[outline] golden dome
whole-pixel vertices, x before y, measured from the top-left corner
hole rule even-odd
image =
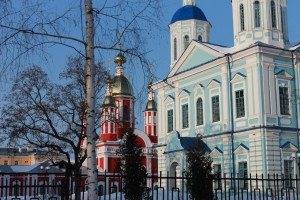
[[[157,111],[157,106],[155,101],[153,100],[148,100],[145,111]]]
[[[112,85],[112,94],[114,95],[118,95],[122,94],[123,95],[127,95],[134,96],[134,93],[131,85],[129,81],[125,76],[121,75],[120,76],[116,76],[113,78]]]
[[[105,96],[103,103],[101,106],[102,107],[116,107],[115,101],[113,96]]]
[[[120,51],[116,57],[115,56],[114,62],[118,64],[118,66],[122,66],[122,63],[123,65],[126,61],[126,58],[123,56],[121,52]]]

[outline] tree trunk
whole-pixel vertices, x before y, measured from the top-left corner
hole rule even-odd
[[[74,170],[75,187],[75,191],[74,192],[75,196],[75,200],[80,200],[81,196],[81,172],[80,168],[77,168],[77,166]]]
[[[94,79],[94,74],[95,70],[94,59],[94,22],[93,11],[92,0],[85,0],[86,24],[86,89],[87,111],[87,123],[86,127],[87,133],[87,165],[88,187],[88,200],[96,200],[98,195],[97,194],[97,173],[96,163],[95,140],[95,102]]]

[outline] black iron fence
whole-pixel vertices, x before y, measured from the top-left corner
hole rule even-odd
[[[296,200],[300,199],[299,188],[299,180],[297,175],[253,175],[250,174],[245,177],[229,175],[225,174],[221,176],[213,176],[209,181],[203,180],[212,184],[212,191],[204,191],[213,193],[213,198],[220,200],[272,200]],[[79,190],[77,193],[81,200],[88,200],[87,192],[88,188],[87,177],[84,175],[81,176],[80,186],[76,188],[74,176],[67,180],[63,174],[20,174],[14,173],[8,174],[0,173],[0,198],[10,200],[39,200],[56,200],[75,199],[75,193]],[[170,177],[168,173],[164,175],[160,174],[147,177],[147,192],[144,199],[161,200],[186,200],[190,199],[189,190],[186,186],[186,182],[189,178],[182,175],[178,176]],[[117,174],[105,173],[98,175],[98,200],[120,200],[125,199],[122,190],[124,177]]]

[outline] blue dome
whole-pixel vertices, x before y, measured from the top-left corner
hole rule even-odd
[[[189,6],[185,6],[177,10],[173,17],[171,21],[171,24],[178,21],[193,19],[205,21],[207,21],[207,19],[203,12],[200,8],[196,7],[197,6],[187,5]]]

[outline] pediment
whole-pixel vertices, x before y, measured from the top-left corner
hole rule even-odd
[[[196,84],[195,85],[193,88],[193,90],[195,93],[197,89],[200,89],[202,91],[205,89],[203,85],[200,83]]]
[[[287,79],[289,80],[293,79],[293,76],[284,70],[282,70],[276,73],[276,78]]]
[[[242,144],[241,144],[235,149],[234,154],[248,154],[249,153],[249,149],[246,145]]]
[[[171,71],[169,75],[168,74],[169,77],[196,67],[203,65],[216,59],[224,56],[225,55],[215,50],[195,41],[192,41],[186,50],[179,59],[174,66]]]
[[[298,149],[295,145],[290,142],[287,142],[280,147],[283,151],[290,152],[294,152],[298,151]]]
[[[178,97],[179,95],[180,99],[181,97],[185,97],[190,95],[190,92],[188,90],[184,89],[179,93]]]
[[[169,95],[165,98],[165,101],[163,102],[168,103],[174,102],[175,98],[173,96]]]
[[[223,153],[224,152],[217,147],[216,147],[211,151],[210,156],[210,157],[214,158],[218,158],[222,157]]]
[[[244,81],[246,78],[246,76],[240,73],[236,73],[232,79],[231,82],[234,83]]]
[[[214,79],[208,84],[207,88],[208,87],[210,89],[218,87],[220,87],[221,84],[218,80]]]

